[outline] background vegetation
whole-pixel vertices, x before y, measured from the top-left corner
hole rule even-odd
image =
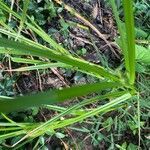
[[[25,1],[0,1],[0,58],[1,62],[0,81],[0,111],[2,112],[0,118],[0,139],[1,149],[70,149],[137,149],[148,149],[150,145],[149,140],[149,123],[150,93],[149,89],[150,85],[149,74],[150,55],[149,46],[149,20],[150,14],[148,1],[145,0],[132,2],[127,0],[122,1],[118,0],[115,2],[112,0],[106,2],[102,1],[88,1],[78,2],[78,4],[84,3],[78,8],[73,2],[65,1],[65,4],[58,0],[52,1],[45,0],[43,1],[27,0]],[[104,21],[113,13],[114,19],[111,28],[115,28],[116,33],[109,37],[108,28]],[[69,37],[71,36],[77,39],[77,44]],[[72,100],[57,104],[67,99]],[[88,37],[88,40],[84,38],[85,33]],[[96,43],[96,35],[98,38],[99,43]],[[88,13],[93,14],[88,17]],[[76,32],[76,36],[71,33]],[[91,54],[95,50],[95,55]],[[135,26],[133,19],[134,13]],[[77,31],[73,31],[74,27]],[[94,59],[90,57],[96,56]],[[99,47],[98,44],[103,46]],[[105,12],[107,17],[105,18]]]

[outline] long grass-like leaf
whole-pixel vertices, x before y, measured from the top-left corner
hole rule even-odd
[[[40,28],[35,22],[33,22],[35,26],[35,27],[31,24],[30,23],[26,23],[28,27],[42,38],[43,38],[43,40],[49,43],[54,49],[58,50],[63,54],[70,55],[69,52],[60,45],[58,44],[51,38],[50,37],[49,35],[45,33],[45,31]]]
[[[85,85],[68,88],[61,90],[54,90],[47,92],[39,93],[35,95],[20,97],[18,97],[14,99],[7,99],[1,98],[0,101],[0,112],[9,112],[14,111],[20,109],[36,106],[39,106],[43,104],[50,104],[58,102],[61,102],[67,99],[70,99],[78,96],[82,96],[93,92],[97,92],[101,90],[103,90],[109,88],[117,87],[121,86],[120,83],[114,82],[100,82],[102,83],[87,84]]]
[[[5,11],[9,13],[12,13],[16,18],[20,20],[21,24],[22,27],[22,23],[24,23],[32,30],[40,36],[47,42],[55,49],[60,51],[62,53],[68,54],[69,56],[69,52],[60,45],[57,43],[51,38],[50,37],[49,35],[45,33],[45,31],[40,28],[28,15],[27,17],[32,23],[32,24],[31,24],[26,21],[25,23],[25,17],[26,19],[25,13],[26,15],[27,4],[26,2],[24,3],[25,7],[24,6],[25,10],[23,10],[23,15],[22,17],[9,8],[9,7],[2,2],[0,0],[0,8]],[[18,33],[17,38],[19,35]],[[32,25],[33,24],[34,24],[34,26]]]
[[[23,6],[23,10],[21,19],[19,28],[18,33],[16,39],[17,40],[24,25],[26,19],[27,11],[30,0],[26,0],[25,2],[24,0]]]
[[[74,123],[76,123],[82,121],[87,118],[98,114],[101,113],[107,112],[113,110],[110,108],[114,107],[119,104],[129,99],[130,97],[131,99],[131,94],[127,93],[119,97],[114,100],[111,101],[106,104],[92,110],[79,116],[74,118],[68,119],[65,120],[60,122],[60,121],[56,123],[54,121],[58,120],[59,118],[70,111],[75,110],[73,109],[79,106],[77,105],[76,105],[68,109],[62,113],[48,121],[41,125],[40,125],[36,128],[23,137],[19,142],[18,140],[18,143],[24,140],[29,137],[34,137],[34,138],[40,135],[45,133],[48,130],[46,129],[52,130],[65,127]]]
[[[129,63],[128,52],[126,42],[126,34],[124,29],[123,31],[123,24],[119,17],[119,13],[117,9],[117,7],[115,3],[115,0],[110,0],[110,1],[112,8],[113,13],[116,21],[117,25],[120,35],[120,37],[121,45],[120,45],[124,56],[125,64],[127,72],[129,72]]]
[[[10,13],[16,17],[21,20],[21,16],[16,13],[12,10],[6,5],[1,1],[3,0],[0,0],[0,8],[5,11],[9,13]]]
[[[98,114],[106,111],[110,111],[111,110],[110,108],[114,107],[119,104],[129,99],[130,97],[131,99],[131,94],[127,93],[128,94],[125,94],[119,97],[114,100],[111,101],[104,105],[94,109],[95,110],[92,110],[82,115],[75,118],[70,119],[66,120],[63,120],[65,121],[57,125],[55,129],[57,128],[61,128],[67,126],[71,124],[76,123],[83,120],[87,118]]]
[[[121,96],[129,92],[127,91],[116,92],[118,91],[110,93],[103,95],[97,96],[89,99],[85,99],[85,100],[77,104],[76,105],[75,112],[76,112],[75,114],[77,115],[79,111],[79,115],[81,112],[85,113],[85,112],[84,110],[80,110],[78,109],[89,104],[95,103],[96,102],[100,100],[104,100],[106,98],[113,98]],[[54,110],[56,111],[63,112],[67,110],[68,109],[63,107],[51,105],[45,105],[47,106],[43,106],[46,107],[48,109]]]
[[[47,49],[49,51],[50,49],[40,44],[30,40],[22,36],[19,36],[19,40],[25,43],[33,46],[39,48],[43,49]],[[97,74],[90,72],[90,70],[87,71],[83,70],[79,69],[81,68],[75,67],[76,68],[72,67],[72,69],[79,71],[83,73],[85,73],[89,75],[93,76],[97,78],[103,78],[99,75],[101,74]],[[2,34],[7,35],[13,38],[14,38],[18,35],[16,33],[8,31],[4,29],[0,29],[0,33],[4,33]],[[19,51],[18,52],[16,51],[10,54],[14,54],[14,53],[18,55],[25,55],[23,52]],[[8,51],[6,49],[2,48],[0,48],[0,53],[8,53]],[[16,62],[20,60],[15,60],[17,59],[13,60],[13,61],[17,61]],[[60,53],[54,52],[58,54]],[[25,62],[29,62],[28,60]],[[91,64],[90,62],[89,64]],[[9,28],[8,29],[9,31]]]
[[[104,68],[94,64],[88,62],[80,59],[69,56],[64,55],[56,53],[53,50],[44,48],[39,48],[32,46],[30,46],[21,42],[13,41],[6,39],[4,39],[0,38],[0,47],[3,47],[1,48],[0,49],[0,53],[12,54],[25,55],[30,55],[35,56],[48,58],[54,60],[59,61],[66,64],[76,67],[77,67],[81,70],[88,72],[94,73],[103,77],[110,79],[110,80],[119,81],[118,77],[107,71]]]
[[[31,124],[25,123],[20,123],[14,124],[6,123],[0,124],[2,127],[5,126],[3,127],[7,126],[8,131],[18,130],[24,129],[25,131],[26,129],[27,135],[25,136],[29,135],[35,138],[38,134],[32,136],[32,132],[38,132],[39,134],[38,129],[41,133],[40,129],[44,127],[43,133],[45,133],[49,127],[47,129],[46,126],[50,126],[56,128],[58,127],[53,124],[56,124],[57,126],[57,122],[56,122],[59,118],[64,116],[68,114],[72,115],[76,115],[77,116],[81,115],[85,113],[87,113],[87,111],[79,111],[82,110],[78,108],[80,108],[91,103],[95,102],[99,100],[103,100],[107,98],[113,98],[121,96],[128,93],[127,91],[123,91],[121,92],[117,92],[109,93],[105,95],[96,96],[96,97],[85,100],[69,108],[64,108],[56,106],[49,106],[49,105],[45,108],[51,109],[57,111],[62,111],[62,113],[56,116],[45,123],[41,124],[41,125],[37,123],[29,123]],[[2,140],[4,138],[6,139],[10,137],[8,136],[2,136]],[[13,148],[14,146],[22,141],[22,139],[12,146]],[[24,135],[24,132],[20,132],[20,135]],[[14,135],[12,132],[12,136]],[[2,129],[1,131],[3,131]],[[21,128],[22,127],[24,128]],[[33,130],[34,129],[36,130]],[[31,131],[32,130],[34,131]]]
[[[26,38],[23,36],[19,35],[19,41],[23,41],[22,42],[27,44],[32,45],[35,47],[39,48],[43,48],[48,50],[50,49],[38,43]],[[16,32],[12,30],[7,26],[7,28],[5,29],[1,29],[0,27],[0,33],[5,34],[3,35],[7,35],[15,39],[17,35],[17,33]]]
[[[26,130],[19,130],[21,131],[16,131],[9,133],[1,135],[0,136],[0,140],[3,140],[14,137],[20,135],[28,133],[24,131]]]
[[[123,0],[124,15],[125,21],[126,32],[127,40],[128,55],[129,63],[129,69],[130,67],[129,74],[129,80],[130,84],[134,84],[135,78],[135,34],[134,23],[133,8],[133,1],[131,0]]]
[[[46,64],[37,65],[33,66],[23,67],[15,69],[10,70],[13,71],[22,71],[20,72],[27,71],[36,70],[39,69],[37,70],[42,69],[55,68],[59,67],[66,68],[70,68],[72,67],[63,63],[48,63]]]
[[[121,37],[120,38],[121,44],[120,45],[122,49],[124,56],[125,62],[125,66],[127,71],[128,79],[129,77],[129,82],[130,84],[134,84],[135,76],[135,32],[134,24],[133,7],[133,1],[131,0],[123,0],[124,15],[125,21],[125,28],[119,17],[119,12],[118,14],[117,8],[115,2],[115,0],[110,0],[110,1],[113,11],[117,24],[119,31]]]
[[[25,58],[11,57],[11,59],[13,62],[27,64],[47,64],[47,62],[44,62],[39,60],[29,59]]]

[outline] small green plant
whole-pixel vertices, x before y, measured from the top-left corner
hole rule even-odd
[[[138,97],[138,92],[135,88],[135,66],[136,62],[135,45],[134,25],[133,8],[133,1],[127,0],[123,0],[124,15],[125,21],[125,31],[122,30],[122,24],[119,18],[119,15],[114,0],[111,0],[111,3],[120,34],[120,44],[124,58],[126,71],[116,69],[114,72],[111,68],[107,69],[101,66],[90,63],[74,56],[67,50],[57,43],[47,34],[41,28],[32,18],[27,15],[27,4],[24,3],[22,14],[19,14],[10,9],[4,2],[0,1],[0,8],[3,13],[12,14],[20,23],[19,31],[14,30],[9,27],[4,19],[0,20],[1,27],[0,28],[0,33],[9,37],[8,39],[4,38],[0,38],[0,53],[12,55],[11,59],[16,62],[27,62],[34,65],[29,67],[16,69],[13,71],[20,71],[58,67],[74,70],[84,73],[97,78],[98,82],[57,90],[53,90],[36,94],[19,97],[4,98],[1,94],[0,103],[0,112],[5,113],[17,111],[35,106],[37,107],[42,106],[58,112],[58,115],[43,123],[19,123],[15,122],[3,114],[3,116],[9,123],[0,123],[0,132],[4,134],[0,136],[0,141],[17,136],[20,138],[13,142],[12,146],[18,148],[38,137],[42,137],[43,133],[51,136],[55,134],[60,137],[64,135],[57,134],[56,130],[82,121],[87,118],[100,114],[103,114],[121,107],[125,107],[123,104],[127,101],[132,100],[133,97]],[[108,88],[110,92],[104,95],[100,95],[83,101],[69,108],[59,107],[51,104],[62,102],[77,97],[86,95],[95,92],[105,91]],[[20,32],[25,28],[29,29],[41,38],[48,45],[47,47],[25,37]],[[109,98],[109,101],[105,101],[105,104],[91,110],[82,109],[84,106],[101,100],[105,100]],[[36,60],[31,60],[18,57],[13,55],[26,56],[31,55]],[[112,118],[110,118],[103,123],[107,124],[112,122]],[[42,61],[36,58],[45,58],[50,61]],[[62,22],[62,26],[66,29],[69,26]],[[139,123],[137,128],[140,128],[140,119],[138,118]],[[100,134],[98,138],[103,138]],[[110,127],[106,128],[109,132]],[[66,117],[71,114],[71,117]]]

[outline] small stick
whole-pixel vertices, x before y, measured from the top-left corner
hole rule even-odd
[[[69,84],[68,86],[64,79],[63,76],[60,75],[58,70],[56,69],[58,68],[51,68],[51,70],[63,83],[66,87],[69,87]]]
[[[90,45],[93,45],[91,42],[84,38],[73,35],[75,34],[70,33],[70,36],[78,40]]]

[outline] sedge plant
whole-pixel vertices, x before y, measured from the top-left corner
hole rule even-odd
[[[0,111],[2,115],[8,122],[6,123],[0,123],[0,133],[4,133],[0,136],[0,140],[5,140],[17,136],[22,136],[15,144],[11,146],[17,148],[39,136],[46,134],[55,134],[57,129],[65,127],[84,120],[95,115],[103,114],[107,112],[112,111],[120,107],[125,107],[123,104],[137,94],[134,86],[135,80],[135,47],[134,26],[133,5],[133,1],[129,0],[123,0],[123,4],[125,23],[125,31],[122,31],[120,19],[114,0],[110,0],[119,31],[120,37],[121,48],[124,58],[124,62],[126,70],[118,73],[118,70],[114,71],[111,69],[107,69],[102,66],[94,64],[80,58],[74,56],[62,46],[56,42],[31,18],[27,14],[28,3],[24,3],[22,14],[18,14],[7,6],[4,2],[0,0],[0,10],[6,14],[11,14],[20,24],[18,31],[14,30],[9,27],[4,19],[0,20],[0,34],[10,37],[8,38],[0,37],[0,53],[10,55],[13,62],[30,64],[30,66],[15,69],[11,71],[26,71],[58,67],[79,71],[99,79],[99,82],[70,87],[59,90],[52,90],[36,94],[17,97],[6,97],[3,95],[0,96]],[[58,114],[49,120],[43,123],[17,123],[7,117],[6,113],[17,111],[32,107],[38,107],[41,106],[58,112]],[[86,99],[76,104],[69,108],[59,107],[55,104],[68,100],[95,92],[99,92],[108,89],[112,91],[109,94],[101,95],[88,99]],[[22,35],[21,32],[25,27],[31,30],[48,44],[48,46],[43,45],[35,41],[29,39]],[[109,100],[105,104],[89,110],[83,109],[84,106],[102,100]],[[37,58],[44,58],[39,60],[33,59],[34,60],[17,57],[19,56],[29,56],[27,55]],[[68,113],[72,117],[67,118]],[[50,61],[41,61],[43,60],[48,60]],[[63,120],[59,119],[63,117]]]

